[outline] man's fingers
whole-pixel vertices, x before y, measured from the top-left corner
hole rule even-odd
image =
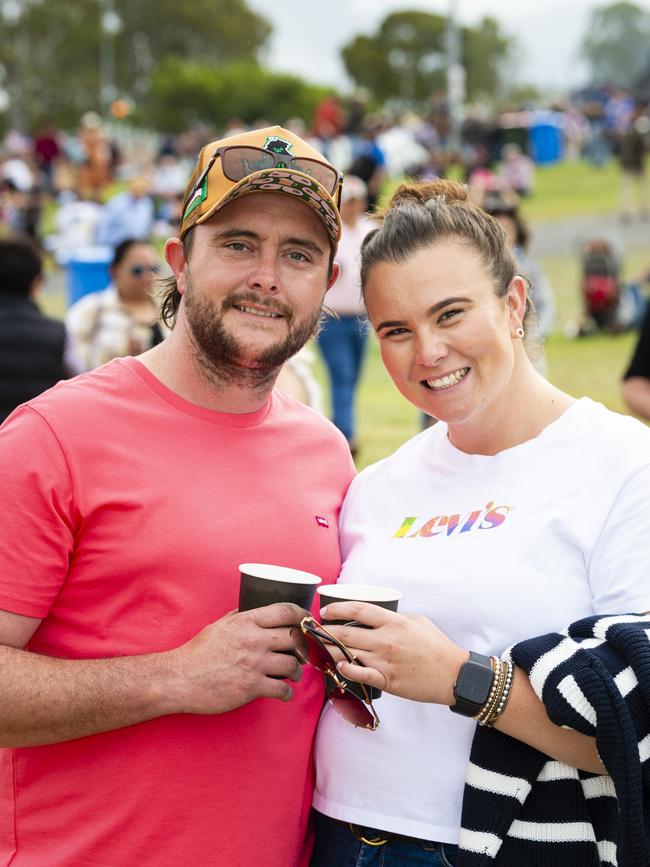
[[[245,613],[259,626],[265,628],[269,628],[285,626],[297,626],[303,618],[309,615],[309,612],[292,603],[282,602],[255,609]]]
[[[288,701],[292,698],[293,690],[285,680],[277,680],[267,677],[260,689],[259,697],[279,699],[284,702]]]
[[[278,677],[287,678],[295,682],[299,680],[302,674],[302,668],[297,658],[291,653],[285,653],[275,652],[266,655],[264,659],[264,674]]]

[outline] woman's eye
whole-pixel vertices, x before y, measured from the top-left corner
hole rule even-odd
[[[409,333],[407,328],[401,327],[390,329],[385,331],[380,335],[382,338],[393,337],[397,337],[402,336]]]
[[[444,312],[440,315],[439,321],[443,323],[450,321],[455,318],[462,314],[464,311],[460,309],[452,309]]]

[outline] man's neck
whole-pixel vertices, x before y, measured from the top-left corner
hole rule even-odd
[[[137,358],[160,382],[180,397],[196,405],[219,412],[240,414],[256,412],[265,406],[275,382],[277,374],[258,388],[227,378],[220,380],[215,375],[208,375],[195,358],[186,342],[181,339],[178,331],[175,328],[167,339]]]

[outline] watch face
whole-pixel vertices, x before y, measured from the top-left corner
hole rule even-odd
[[[494,678],[494,673],[491,666],[486,667],[485,665],[469,660],[463,667],[460,678],[457,683],[455,692],[457,698],[474,703],[478,705],[483,705],[487,700]]]

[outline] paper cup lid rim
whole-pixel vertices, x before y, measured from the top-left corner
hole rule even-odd
[[[346,593],[358,593],[359,596],[366,595],[366,599],[360,598],[354,601],[392,601],[401,599],[403,595],[401,591],[379,585],[343,584],[329,584],[317,588],[318,595],[330,595],[334,597],[341,596],[342,599]]]
[[[321,584],[322,578],[312,573],[306,571],[284,566],[280,566],[273,564],[249,563],[243,563],[238,567],[240,571],[252,577],[259,578],[263,580],[271,580],[307,584]]]

